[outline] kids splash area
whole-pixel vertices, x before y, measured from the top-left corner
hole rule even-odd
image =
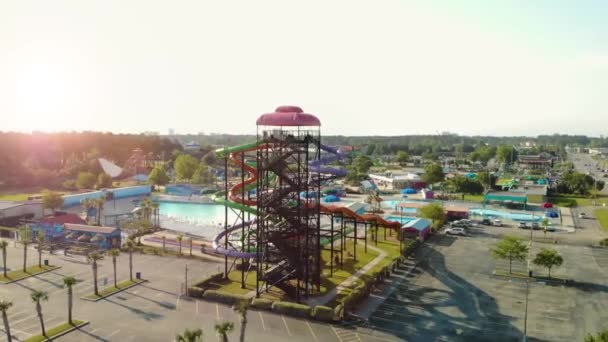
[[[224,207],[223,228],[212,240],[214,252],[224,257],[223,285],[231,280],[241,285],[237,293],[253,295],[259,297],[279,289],[280,297],[301,302],[314,296],[323,303],[341,296],[337,286],[350,278],[335,278],[340,272],[344,276],[354,273],[353,268],[359,268],[378,255],[383,259],[385,255],[400,255],[401,241],[397,238],[402,226],[401,222],[387,220],[377,214],[365,213],[363,207],[334,204],[340,201],[340,191],[329,192],[322,188],[337,178],[346,176],[347,172],[341,165],[346,157],[339,149],[323,144],[320,127],[322,122],[314,115],[305,113],[300,107],[282,105],[273,112],[260,115],[256,122],[257,140],[247,144],[216,150],[216,156],[223,159],[225,171],[239,169],[239,181],[225,179],[223,190],[211,197]],[[390,253],[382,252],[378,246],[383,242],[387,244],[391,237]],[[395,260],[386,260],[380,267]],[[197,285],[204,289],[207,283]],[[380,237],[383,228],[384,239]]]

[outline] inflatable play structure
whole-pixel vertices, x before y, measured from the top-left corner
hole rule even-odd
[[[255,269],[257,296],[274,286],[281,289],[292,298],[299,300],[302,296],[307,297],[316,290],[320,291],[322,267],[321,250],[330,250],[332,261],[336,255],[342,260],[344,251],[341,247],[347,239],[364,240],[367,245],[367,233],[362,237],[357,236],[357,225],[369,227],[401,228],[400,222],[388,221],[377,215],[360,214],[346,207],[330,205],[324,201],[330,194],[323,194],[322,185],[336,178],[346,176],[347,172],[340,164],[346,156],[338,149],[321,143],[320,121],[315,115],[304,113],[301,108],[293,106],[281,106],[271,113],[261,115],[257,120],[257,141],[243,145],[218,149],[215,154],[224,160],[224,174],[230,174],[229,169],[239,168],[240,180],[225,179],[224,190],[215,194],[213,198],[216,203],[226,205],[224,228],[213,240],[213,246],[216,252],[225,256],[225,275],[229,272],[229,257],[234,258],[233,265],[240,258],[243,284],[250,271]],[[329,217],[331,224],[329,228],[321,226],[321,215]],[[229,222],[228,209],[237,214],[236,222]],[[332,200],[339,200],[338,196],[331,194]]]

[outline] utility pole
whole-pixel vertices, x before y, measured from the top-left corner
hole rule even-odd
[[[525,304],[524,323],[524,329],[522,341],[525,342],[527,342],[527,324],[528,306],[528,302],[529,284],[529,280],[527,280],[526,283],[526,289]]]

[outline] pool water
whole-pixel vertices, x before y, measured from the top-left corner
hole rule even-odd
[[[161,217],[170,219],[172,221],[179,223],[184,223],[192,225],[207,226],[223,226],[224,222],[225,208],[223,205],[213,204],[188,203],[178,202],[165,202],[161,201],[159,207]],[[228,210],[228,221],[230,226],[238,216],[231,210]]]
[[[518,213],[514,213],[508,212],[489,209],[476,208],[468,210],[471,215],[475,215],[489,217],[494,217],[516,221],[540,221],[543,219],[543,215],[537,215]]]
[[[382,202],[383,207],[388,208],[395,210],[398,203],[421,203],[419,202],[412,201],[394,200],[387,200]],[[400,212],[402,209],[403,213],[409,213],[413,214],[417,212],[416,208],[402,208],[401,207]]]
[[[401,222],[401,224],[405,224],[409,222],[418,219],[414,217],[410,217],[392,216],[387,216],[383,218],[388,221],[394,221]]]

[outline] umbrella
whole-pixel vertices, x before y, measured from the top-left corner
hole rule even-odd
[[[537,179],[537,184],[541,185],[545,185],[547,184],[547,180],[545,179],[539,179],[538,181]]]
[[[548,211],[546,212],[545,213],[545,217],[550,218],[555,218],[559,217],[558,213],[557,213],[553,211]]]
[[[91,242],[94,242],[103,241],[104,237],[104,236],[100,234],[96,234],[91,240]]]
[[[406,188],[401,190],[401,194],[415,194],[418,192],[415,189],[411,188]]]
[[[547,208],[553,208],[553,204],[549,202],[546,202],[542,203],[541,207],[546,209]]]

